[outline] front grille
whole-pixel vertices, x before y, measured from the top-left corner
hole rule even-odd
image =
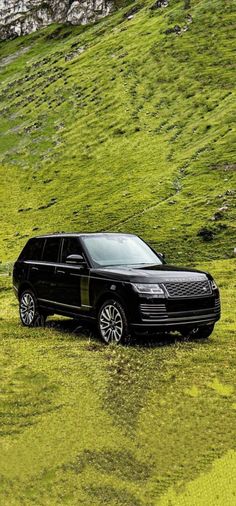
[[[155,320],[159,319],[168,318],[168,317],[165,304],[140,304],[140,308],[143,320],[144,319],[151,320]]]
[[[168,282],[164,283],[164,285],[169,297],[173,298],[178,297],[201,297],[206,296],[211,294],[212,292],[210,284],[208,280],[204,281],[200,281],[182,282]]]

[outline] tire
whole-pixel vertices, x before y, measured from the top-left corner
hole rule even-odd
[[[201,326],[196,328],[188,329],[190,328],[184,328],[180,330],[182,336],[196,339],[207,339],[212,333],[214,329],[214,324],[210,325]]]
[[[122,306],[119,302],[113,299],[111,299],[104,302],[101,306],[98,312],[97,319],[97,328],[99,336],[107,345],[111,343],[115,344],[127,342],[129,336],[129,332],[127,319],[124,308]]]
[[[33,292],[29,288],[20,294],[19,305],[19,311],[21,322],[23,326],[30,327],[37,327],[44,326],[46,320],[47,314],[39,310],[37,300]]]

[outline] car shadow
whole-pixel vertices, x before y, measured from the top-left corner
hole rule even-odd
[[[167,332],[163,333],[144,335],[135,335],[128,339],[128,341],[122,346],[127,346],[132,347],[136,346],[146,348],[158,347],[175,345],[176,343],[193,342],[199,342],[203,343],[208,341],[207,339],[203,339],[191,337],[183,337],[180,333],[176,332]],[[102,342],[96,334],[93,326],[79,321],[74,319],[55,319],[46,321],[46,328],[51,328],[63,333],[72,335],[84,338],[89,338],[95,341],[93,342],[103,344]]]

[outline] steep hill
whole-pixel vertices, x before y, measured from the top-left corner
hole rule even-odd
[[[0,241],[0,260],[12,261],[29,236],[50,231],[114,230],[138,233],[161,250],[166,251],[170,260],[179,262],[228,256],[233,255],[236,215],[235,211],[236,149],[234,97],[235,84],[234,33],[236,28],[234,3],[218,0],[204,1],[183,1],[171,0],[158,2],[138,1],[91,26],[72,26],[53,25],[37,33],[0,44],[1,97],[0,150],[0,212],[1,218]]]

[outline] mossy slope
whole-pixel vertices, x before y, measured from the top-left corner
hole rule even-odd
[[[32,505],[53,506],[59,505],[111,506],[206,505],[235,506],[235,420],[236,416],[235,377],[235,332],[234,303],[235,297],[234,260],[224,260],[207,264],[221,288],[223,315],[210,340],[186,341],[170,336],[164,341],[142,339],[130,346],[107,347],[90,337],[87,330],[80,327],[76,322],[60,319],[49,320],[45,328],[26,329],[19,325],[17,302],[12,293],[10,277],[1,275],[0,280],[0,373],[1,385],[0,408],[0,506]]]
[[[51,27],[33,35],[1,44],[1,77],[0,172],[1,176],[0,199],[1,226],[0,235],[1,260],[13,260],[28,237],[36,234],[61,230],[71,231],[118,230],[138,233],[161,249],[167,251],[172,260],[189,260],[232,255],[235,230],[235,153],[234,108],[235,68],[233,56],[233,42],[235,15],[233,3],[216,0],[205,2],[195,0],[188,2],[171,0],[166,8],[150,9],[151,2],[137,2],[92,26],[84,27]],[[207,242],[198,234],[201,229],[208,229]],[[127,19],[126,13],[132,9],[133,19]],[[171,30],[177,25],[177,33]]]

